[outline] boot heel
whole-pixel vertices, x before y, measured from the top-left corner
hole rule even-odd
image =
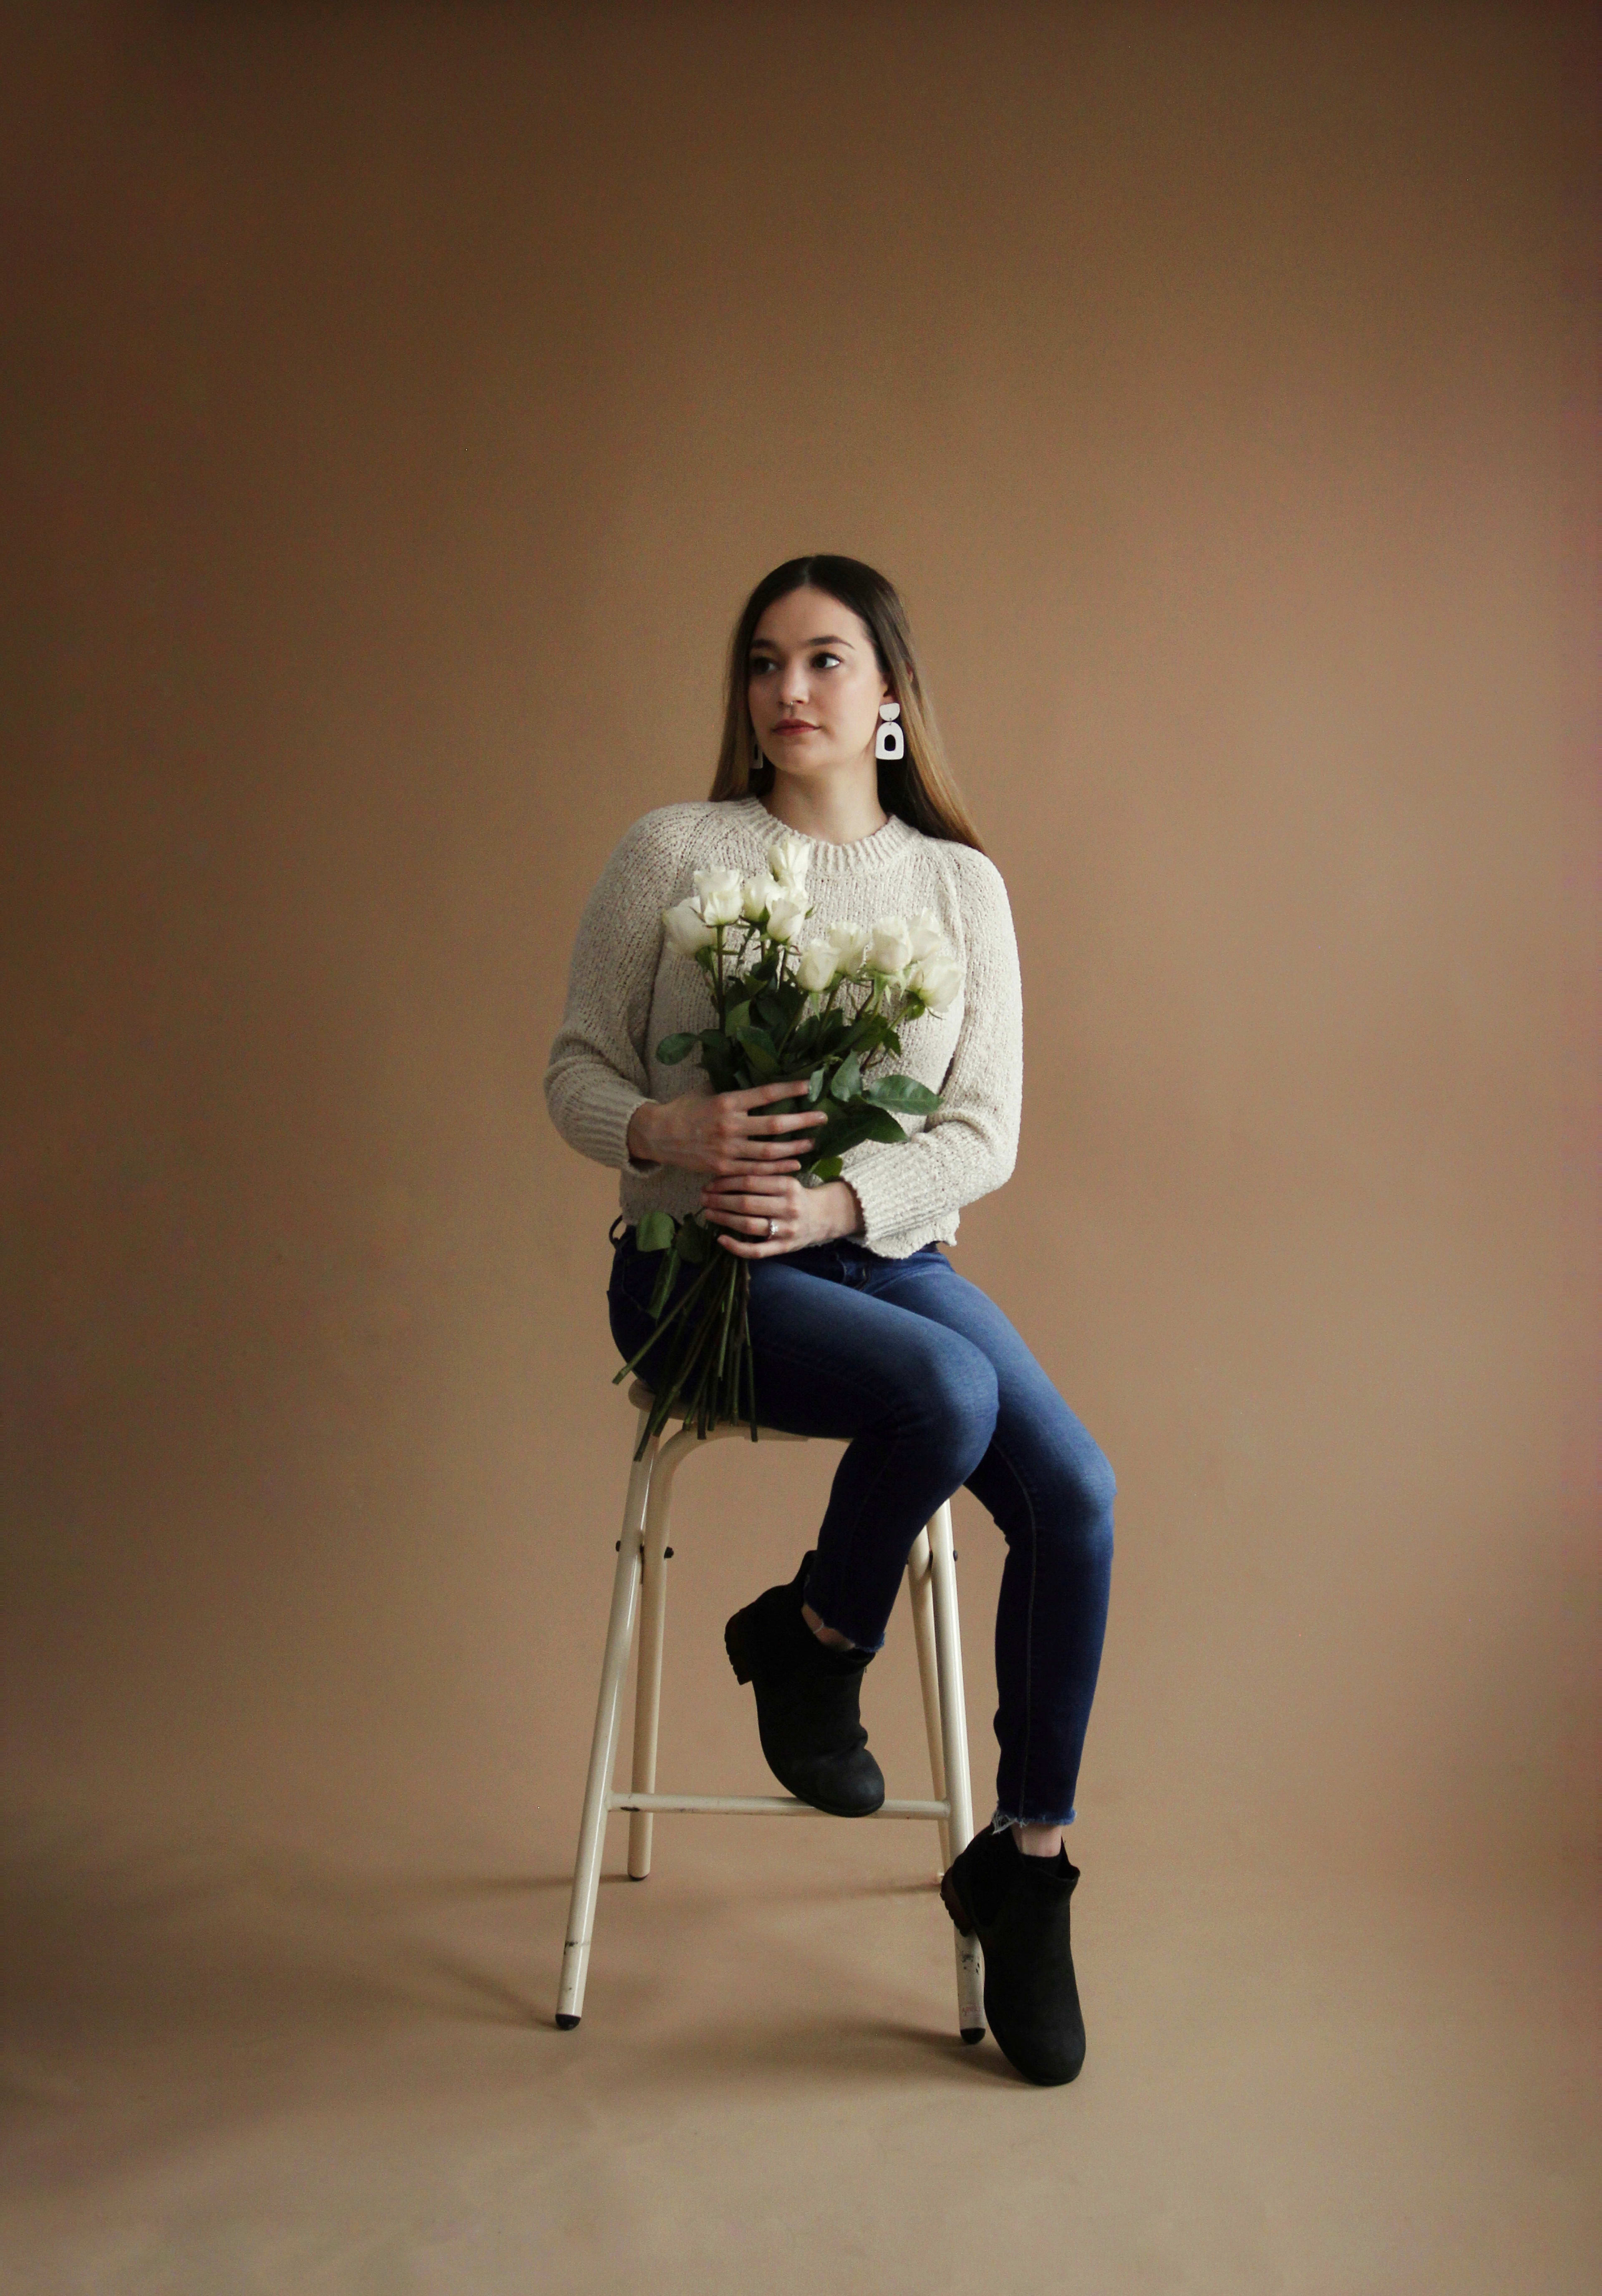
[[[726,1625],[724,1636],[726,1651],[737,1682],[743,1685],[750,1684],[753,1677],[748,1646],[739,1614],[735,1614]]]
[[[975,1932],[973,1920],[962,1900],[951,1869],[948,1869],[941,1882],[940,1892],[944,1906],[958,1931],[965,1938]]]

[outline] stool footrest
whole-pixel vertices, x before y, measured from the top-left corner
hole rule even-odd
[[[626,1792],[612,1792],[607,1805],[611,1810],[716,1815],[798,1816],[831,1815],[810,1804],[789,1796],[719,1796]],[[872,1816],[935,1821],[950,1817],[947,1800],[887,1800]]]

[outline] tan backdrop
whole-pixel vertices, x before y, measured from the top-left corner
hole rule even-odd
[[[959,773],[1012,895],[1025,970],[1028,1083],[1016,1178],[965,1216],[957,1261],[1010,1312],[1119,1469],[1121,1560],[1078,1839],[1102,1857],[1228,1847],[1266,1861],[1552,1862],[1582,1833],[1583,1103],[1573,1077],[1587,942],[1575,903],[1581,741],[1582,12],[1532,7],[201,6],[12,11],[0,155],[9,183],[10,480],[21,545],[6,554],[5,1433],[7,1736],[22,1809],[49,1822],[429,1847],[472,1840],[559,1866],[573,1829],[628,1443],[601,1297],[614,1183],[550,1132],[538,1088],[579,905],[615,838],[645,808],[706,791],[724,636],[749,584],[800,549],[862,554],[905,586]],[[723,1612],[795,1559],[822,1499],[826,1450],[757,1463],[731,1445],[686,1474],[668,1727],[675,1767],[760,1784],[753,1730],[716,1645]],[[986,1781],[995,1535],[965,1498],[960,1525],[976,1762]],[[904,1632],[873,1690],[876,1743],[916,1767]]]

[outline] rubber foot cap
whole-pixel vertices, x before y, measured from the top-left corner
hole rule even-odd
[[[961,2038],[964,2045],[975,2046],[985,2038],[986,2028],[982,2026],[961,2029]]]
[[[636,1874],[630,1872],[628,1877],[632,1882],[644,1882],[650,1878],[649,1874]]]
[[[580,2021],[580,2015],[557,2012],[555,2018],[555,2023],[558,2030],[565,2031],[576,2029]]]

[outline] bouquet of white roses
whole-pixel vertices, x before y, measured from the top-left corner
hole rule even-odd
[[[661,1040],[657,1058],[670,1065],[698,1054],[716,1094],[793,1078],[797,1095],[766,1104],[768,1114],[822,1107],[829,1120],[798,1136],[795,1152],[806,1185],[838,1177],[844,1152],[863,1140],[902,1141],[899,1115],[926,1115],[941,1106],[939,1095],[911,1077],[882,1072],[888,1056],[901,1051],[899,1023],[949,1009],[961,988],[961,969],[932,912],[883,916],[869,928],[841,922],[802,947],[798,935],[811,910],[804,885],[810,849],[801,838],[781,836],[768,849],[766,871],[749,879],[727,867],[696,873],[694,895],[662,914],[669,946],[702,969],[711,994],[717,1024]],[[663,1257],[649,1307],[657,1330],[614,1378],[620,1382],[670,1327],[677,1335],[655,1378],[655,1399],[636,1456],[675,1414],[692,1419],[703,1438],[716,1421],[746,1418],[757,1434],[748,1312],[750,1261],[717,1247],[718,1228],[695,1213],[681,1218],[653,1210],[637,1223],[637,1249]],[[698,1271],[670,1308],[678,1272],[686,1265]]]

